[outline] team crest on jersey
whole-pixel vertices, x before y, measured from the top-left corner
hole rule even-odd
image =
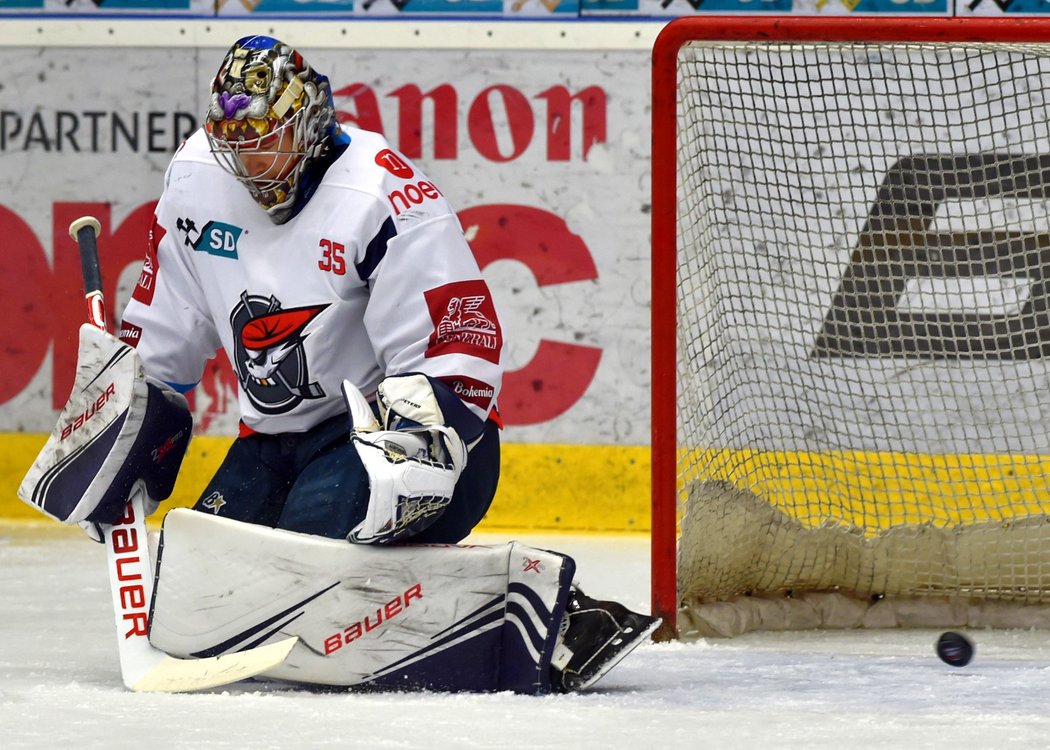
[[[196,251],[205,252],[215,256],[233,259],[237,258],[237,243],[243,231],[240,227],[218,221],[209,221],[199,230],[196,223],[192,218],[178,218],[176,224],[177,229],[183,239],[183,243]]]
[[[324,397],[325,393],[318,383],[310,382],[308,362],[303,344],[309,334],[306,330],[321,312],[328,308],[327,304],[284,309],[275,296],[249,295],[246,290],[229,316],[234,339],[234,367],[244,393],[259,412],[266,414],[280,414],[292,410],[304,400]]]
[[[427,358],[447,354],[460,353],[482,358],[498,365],[502,344],[502,335],[490,292],[484,280],[471,280],[451,283],[423,293],[434,324],[425,354]]]

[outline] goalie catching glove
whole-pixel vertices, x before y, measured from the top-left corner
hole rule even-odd
[[[150,500],[146,505],[148,513],[170,495],[191,434],[192,420],[185,398],[165,385],[147,381],[137,352],[111,335],[87,324],[81,327],[76,376],[73,389],[57,425],[18,489],[19,498],[42,512],[66,524],[80,524],[95,541],[102,541],[97,524],[113,524],[122,517],[133,484],[143,480]]]
[[[423,374],[387,377],[380,385],[377,394],[381,423],[377,421],[369,404],[358,388],[348,381],[343,380],[343,392],[352,422],[352,440],[368,475],[370,494],[365,518],[351,530],[347,538],[354,543],[383,544],[397,542],[430,526],[441,514],[451,501],[456,484],[467,463],[467,446],[454,428],[444,424],[442,412],[429,380]]]

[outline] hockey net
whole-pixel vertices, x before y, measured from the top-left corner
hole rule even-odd
[[[754,629],[879,626],[1044,626],[1050,624],[1050,43],[1050,24],[1034,20],[685,18],[666,26],[653,52],[653,608],[683,635],[732,635]]]

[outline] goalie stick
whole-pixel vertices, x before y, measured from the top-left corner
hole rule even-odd
[[[226,685],[260,674],[283,663],[298,639],[294,637],[276,643],[216,657],[197,659],[177,659],[153,647],[148,640],[148,626],[154,586],[154,570],[148,550],[144,508],[147,502],[145,483],[139,481],[132,487],[121,518],[114,525],[98,524],[107,555],[107,564],[116,625],[122,679],[126,687],[135,692],[185,692]],[[107,326],[96,239],[102,227],[96,218],[88,216],[77,219],[69,227],[70,236],[76,241],[79,249],[89,323],[106,332]]]

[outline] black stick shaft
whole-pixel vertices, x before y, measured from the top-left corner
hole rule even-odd
[[[80,251],[84,289],[85,293],[96,291],[101,291],[101,276],[98,258],[97,245],[97,239],[92,227],[86,226],[79,229],[77,233],[77,240]]]
[[[73,221],[69,228],[70,235],[77,243],[80,255],[85,296],[88,306],[88,320],[103,331],[107,329],[105,308],[102,287],[100,265],[98,256],[97,237],[101,228],[100,223],[94,217],[86,216]]]

